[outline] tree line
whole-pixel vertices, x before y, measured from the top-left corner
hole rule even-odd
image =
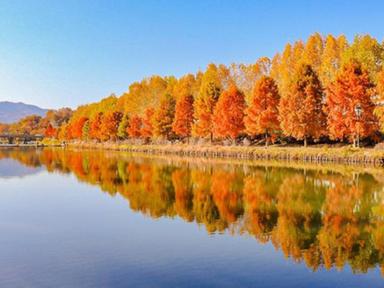
[[[161,140],[196,141],[228,141],[233,143],[242,141],[272,143],[278,141],[302,141],[306,146],[308,142],[326,142],[333,141],[357,143],[361,138],[371,142],[379,141],[384,127],[384,71],[382,66],[384,57],[384,45],[369,35],[357,35],[350,44],[344,36],[323,36],[316,33],[305,41],[298,41],[287,45],[282,53],[278,53],[271,59],[264,57],[249,65],[242,64],[222,65],[209,64],[205,71],[185,75],[179,78],[173,76],[163,77],[156,75],[130,85],[128,91],[119,97],[112,95],[99,102],[78,107],[68,121],[64,121],[58,125],[52,124],[47,126],[46,136],[62,140],[109,141],[136,139],[146,142]]]
[[[0,123],[0,134],[7,134],[30,135],[44,135],[48,137],[57,137],[57,128],[64,124],[68,122],[72,116],[73,112],[70,108],[64,108],[56,110],[49,110],[44,117],[33,115],[27,116],[15,123],[9,124]]]

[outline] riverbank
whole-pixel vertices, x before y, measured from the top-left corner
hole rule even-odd
[[[25,144],[0,144],[0,147],[8,148],[25,147],[44,147],[44,145],[42,144],[29,143]],[[53,148],[53,145],[49,145],[52,146]]]
[[[319,147],[286,147],[272,146],[267,148],[258,146],[236,146],[204,145],[173,144],[157,145],[150,144],[146,145],[134,145],[123,143],[114,143],[110,142],[102,143],[78,142],[74,142],[66,144],[70,147],[100,149],[124,151],[152,155],[161,155],[165,156],[170,155],[185,157],[214,158],[231,159],[256,160],[271,160],[289,162],[329,163],[355,165],[384,166],[384,150],[371,148],[353,148],[349,146],[339,147],[329,147],[325,146]]]

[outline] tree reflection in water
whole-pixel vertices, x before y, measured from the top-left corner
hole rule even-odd
[[[341,269],[349,263],[354,272],[365,272],[369,269],[377,266],[384,267],[384,178],[382,173],[370,174],[363,171],[337,170],[283,167],[268,165],[262,166],[225,163],[211,163],[180,161],[169,159],[157,159],[134,157],[121,152],[86,151],[57,149],[31,150],[2,149],[0,153],[0,159],[12,158],[27,166],[33,167],[44,166],[49,172],[73,173],[80,181],[99,186],[101,190],[111,195],[119,194],[128,201],[131,209],[154,218],[163,217],[179,217],[189,222],[194,222],[205,227],[209,234],[227,231],[233,234],[246,234],[254,236],[261,243],[270,242],[286,256],[298,262],[304,261],[306,265],[315,271],[320,267]]]

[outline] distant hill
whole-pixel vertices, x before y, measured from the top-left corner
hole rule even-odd
[[[48,110],[47,109],[43,109],[37,106],[27,104],[20,102],[16,103],[7,101],[0,101],[0,123],[11,123],[16,122],[25,116],[34,115],[44,116]]]

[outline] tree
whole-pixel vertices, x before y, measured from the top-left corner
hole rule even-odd
[[[190,137],[191,133],[191,129],[193,121],[193,104],[194,100],[192,95],[183,95],[177,100],[175,110],[175,116],[174,121],[172,127],[173,132],[177,135],[181,137]]]
[[[90,125],[90,136],[92,139],[101,140],[101,133],[100,131],[102,122],[103,114],[102,112],[98,112],[91,120]]]
[[[62,141],[65,140],[69,140],[70,138],[70,127],[68,123],[64,122],[60,127],[58,131],[58,136],[57,134],[58,139]]]
[[[105,113],[102,118],[100,129],[101,140],[105,141],[106,140],[116,140],[117,138],[117,131],[121,120],[123,116],[122,112],[116,111],[110,111],[106,113]]]
[[[378,73],[377,78],[377,84],[376,88],[377,98],[375,99],[376,105],[374,112],[377,117],[378,118],[381,132],[384,132],[384,69],[383,69]]]
[[[194,136],[202,137],[206,137],[210,136],[212,141],[212,117],[214,108],[221,92],[222,86],[221,84],[219,70],[216,65],[210,64],[207,69],[203,76],[202,81],[198,95],[194,103],[194,114],[195,122],[193,126],[193,132]]]
[[[356,145],[356,141],[361,137],[370,137],[378,130],[377,119],[373,113],[374,109],[374,105],[372,98],[374,91],[374,86],[370,79],[368,72],[357,62],[353,61],[344,66],[336,78],[330,85],[327,90],[326,106],[328,130],[331,138],[341,140],[348,139]]]
[[[141,82],[136,82],[130,85],[128,92],[123,94],[120,98],[118,102],[118,106],[123,108],[123,112],[126,114],[140,114],[144,113],[145,109],[149,107],[154,107],[158,106],[161,99],[164,95],[166,91],[168,85],[167,80],[160,76],[155,75],[151,77],[143,79]]]
[[[46,129],[44,133],[44,136],[50,138],[54,138],[56,136],[57,130],[49,123],[47,128]]]
[[[83,138],[82,137],[82,133],[84,124],[85,124],[87,120],[88,122],[88,118],[86,117],[80,117],[80,119],[73,121],[72,120],[71,127],[71,134],[72,138],[79,139]]]
[[[283,98],[288,94],[290,90],[290,86],[293,80],[295,73],[300,66],[303,60],[303,55],[304,45],[302,41],[296,41],[293,46],[288,43],[280,57],[274,57],[272,64],[271,71],[271,75],[277,82],[280,93]]]
[[[86,141],[88,141],[90,136],[90,120],[87,120],[84,124],[82,130],[82,139]]]
[[[127,130],[129,126],[129,118],[127,114],[123,116],[119,125],[117,133],[117,137],[122,140],[127,138],[128,134]]]
[[[31,115],[23,118],[16,123],[11,124],[10,127],[10,133],[21,134],[33,135],[38,134],[43,134],[44,130],[41,126],[42,117],[37,115]]]
[[[304,146],[306,146],[308,138],[312,138],[317,139],[324,134],[325,128],[325,116],[322,105],[323,97],[323,90],[320,81],[310,65],[303,64],[299,68],[295,76],[294,81],[287,95],[281,99],[279,107],[279,112],[282,130],[285,135],[294,137],[298,140],[304,140]]]
[[[154,116],[154,135],[159,137],[163,137],[169,140],[172,136],[172,124],[174,119],[175,113],[175,101],[171,94],[166,94],[160,103],[160,105]]]
[[[155,110],[152,108],[150,107],[145,110],[145,114],[143,118],[142,128],[141,129],[141,133],[142,137],[146,138],[147,140],[153,136],[153,119],[155,114]]]
[[[333,81],[337,73],[340,68],[341,59],[344,52],[346,48],[346,41],[345,36],[340,36],[338,39],[331,35],[328,35],[326,38],[320,66],[319,71],[319,77],[325,87],[327,87],[330,82]]]
[[[9,133],[10,125],[4,123],[0,123],[0,134],[7,134]]]
[[[263,134],[265,135],[265,144],[268,145],[269,137],[279,129],[278,106],[280,98],[277,85],[271,77],[263,76],[256,84],[254,90],[252,102],[246,110],[245,115],[244,122],[247,133],[252,136]]]
[[[232,84],[229,89],[223,92],[218,101],[214,111],[213,118],[213,133],[215,137],[223,138],[228,137],[234,140],[244,129],[244,119],[245,101],[244,94],[238,90],[236,86]]]
[[[266,57],[262,57],[257,60],[256,63],[248,65],[242,64],[232,64],[230,68],[231,75],[231,79],[234,81],[236,86],[244,93],[245,97],[247,103],[250,103],[252,98],[255,84],[262,76],[266,76],[270,74],[271,66],[271,60]]]
[[[356,61],[360,63],[363,69],[367,71],[372,80],[376,80],[376,75],[380,70],[383,63],[384,55],[384,47],[375,39],[369,35],[357,35],[354,39],[353,43],[344,51],[342,59],[342,63],[346,65],[352,61]]]
[[[321,65],[321,60],[323,52],[324,46],[323,40],[322,36],[318,33],[315,33],[309,37],[305,45],[305,47],[303,53],[303,58],[304,62],[312,66],[312,67],[315,71],[319,71],[319,69]]]
[[[139,116],[135,115],[133,116],[132,116],[129,122],[129,124],[127,128],[127,132],[130,137],[135,138],[139,138],[141,135],[142,120]]]

